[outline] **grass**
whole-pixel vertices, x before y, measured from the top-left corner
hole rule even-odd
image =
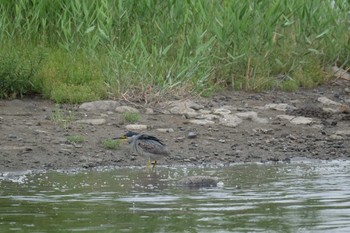
[[[106,140],[102,140],[102,142],[101,142],[104,148],[111,150],[115,150],[120,148],[120,140],[104,139]]]
[[[349,28],[348,13],[350,2],[341,0],[331,1],[288,0],[264,1],[254,0],[244,1],[234,0],[162,1],[150,0],[140,1],[136,0],[122,1],[107,0],[93,1],[81,1],[55,0],[49,1],[3,0],[0,5],[0,51],[0,98],[9,98],[37,92],[58,103],[80,103],[86,101],[116,97],[126,93],[132,93],[142,99],[154,91],[162,90],[163,95],[181,89],[206,96],[222,89],[257,91],[271,89],[294,90],[300,87],[313,87],[329,80],[329,75],[324,73],[325,68],[335,64],[345,68],[350,67],[349,56]],[[294,80],[283,83],[278,79],[282,75],[287,76]]]
[[[80,144],[84,142],[85,140],[86,139],[82,136],[78,135],[70,135],[66,137],[68,142],[74,144]]]
[[[61,125],[62,128],[67,129],[69,128],[72,122],[75,118],[75,116],[74,112],[68,111],[68,113],[62,111],[59,104],[56,104],[55,109],[52,113],[51,116],[51,120],[55,123]]]
[[[131,112],[125,112],[124,111],[123,116],[126,122],[131,123],[135,123],[140,119],[140,115],[139,113]]]

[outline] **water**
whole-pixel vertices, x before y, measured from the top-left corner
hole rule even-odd
[[[152,173],[148,175],[143,168],[132,167],[126,168],[102,168],[91,171],[69,171],[6,173],[0,175],[0,232],[216,232],[350,232],[350,163],[342,161],[332,162],[295,162],[287,164],[242,164],[229,167],[209,167],[205,168],[189,167],[158,167],[158,174]],[[224,183],[224,187],[193,189],[176,187],[176,180],[188,175],[209,175],[218,177]]]

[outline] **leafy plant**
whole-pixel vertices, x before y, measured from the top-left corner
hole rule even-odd
[[[79,144],[84,142],[85,140],[85,138],[83,136],[79,135],[70,135],[66,137],[68,141],[69,142],[73,144]]]
[[[75,116],[74,112],[70,111],[66,112],[62,111],[59,104],[56,104],[55,109],[52,113],[51,116],[51,120],[55,123],[60,124],[64,129],[68,129],[75,118]]]
[[[140,119],[140,115],[139,113],[131,112],[124,112],[123,115],[124,119],[128,122],[131,123],[135,123]]]
[[[112,150],[119,149],[120,147],[120,140],[104,139],[106,140],[102,140],[102,144],[104,148]]]

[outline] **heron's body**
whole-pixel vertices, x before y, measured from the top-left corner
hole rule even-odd
[[[129,144],[131,145],[131,149],[136,153],[147,158],[148,158],[148,162],[147,169],[151,163],[151,161],[154,162],[154,168],[157,163],[157,161],[169,155],[169,153],[167,149],[166,150],[166,145],[159,139],[153,136],[145,134],[141,134],[129,131],[126,134],[121,137],[118,138],[123,139],[127,139]]]

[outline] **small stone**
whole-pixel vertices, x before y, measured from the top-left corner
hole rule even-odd
[[[348,136],[350,136],[350,130],[337,130],[335,133],[335,135]]]
[[[175,142],[183,142],[185,138],[186,137],[177,137],[175,140]]]
[[[119,113],[131,112],[134,113],[139,113],[139,110],[133,107],[127,106],[119,106],[115,108],[115,111]]]
[[[133,124],[128,124],[130,125],[126,125],[125,128],[129,130],[136,130],[134,131],[140,130],[144,130],[148,128],[147,125]]]
[[[289,121],[293,119],[294,118],[296,117],[292,115],[277,115],[276,118],[282,120],[288,120]]]
[[[162,103],[161,106],[163,109],[167,109],[162,111],[166,114],[176,114],[178,115],[195,114],[197,109],[198,110],[205,108],[201,105],[197,104],[194,102],[190,100],[180,100],[176,101],[170,101]]]
[[[220,124],[230,127],[236,127],[243,122],[241,118],[240,118],[235,115],[225,115],[224,117],[220,118],[219,119]]]
[[[188,121],[193,124],[204,125],[213,124],[216,122],[204,119],[192,119]]]
[[[209,114],[212,112],[209,110],[201,109],[200,108],[199,113],[204,114]]]
[[[292,124],[301,125],[307,125],[312,123],[315,121],[312,118],[299,116],[294,118],[290,121]]]
[[[101,125],[106,123],[106,119],[100,118],[102,119],[84,119],[76,121],[77,123],[81,123],[95,125]]]
[[[154,114],[154,110],[151,108],[146,108],[145,110],[145,114],[150,115]]]
[[[228,109],[224,108],[219,108],[217,109],[216,109],[212,112],[215,114],[223,116],[230,114],[232,112]]]
[[[156,130],[163,133],[173,133],[174,131],[174,129],[172,128],[159,128],[157,129]]]
[[[118,106],[120,105],[117,101],[105,100],[103,101],[98,101],[88,102],[84,103],[79,106],[79,109],[87,111],[105,111],[114,109]]]
[[[212,121],[212,120],[219,119],[219,116],[218,115],[210,114],[204,114],[197,116],[196,119],[204,119]]]
[[[191,130],[188,134],[188,138],[192,139],[197,137],[197,133],[192,131]]]
[[[275,103],[269,103],[271,104],[266,104],[265,107],[265,109],[270,109],[279,111],[283,111],[292,110],[296,108],[285,103],[273,104]]]
[[[221,143],[226,143],[226,140],[222,139],[217,140]]]
[[[342,136],[335,134],[332,135],[331,134],[329,138],[333,140],[340,140],[344,139]]]
[[[323,104],[326,105],[335,105],[337,106],[342,104],[340,103],[339,103],[329,99],[330,98],[324,97],[319,97],[317,100]]]

